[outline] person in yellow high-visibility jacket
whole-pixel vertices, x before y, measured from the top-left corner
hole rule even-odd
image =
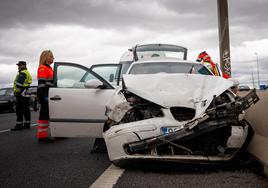
[[[11,129],[13,131],[20,130],[24,128],[26,129],[30,129],[31,117],[29,105],[29,101],[30,97],[25,94],[27,90],[32,82],[32,78],[30,74],[27,69],[25,61],[20,61],[17,63],[18,67],[18,73],[14,81],[13,88],[14,94],[16,98],[16,112],[17,118],[15,127]]]

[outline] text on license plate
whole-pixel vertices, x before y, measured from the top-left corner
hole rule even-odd
[[[165,134],[172,133],[179,129],[179,127],[161,127],[162,132]]]

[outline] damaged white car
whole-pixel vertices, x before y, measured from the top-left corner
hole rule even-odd
[[[215,162],[231,160],[246,143],[250,126],[243,118],[244,111],[259,100],[254,89],[242,98],[237,97],[230,89],[234,83],[219,76],[213,76],[209,69],[202,64],[185,60],[187,56],[187,49],[172,45],[164,46],[165,50],[169,50],[172,57],[168,57],[161,45],[153,45],[132,48],[134,60],[121,80],[121,64],[110,64],[93,66],[89,69],[81,65],[69,63],[55,63],[54,70],[55,70],[54,87],[49,90],[50,121],[51,135],[55,137],[104,137],[110,160],[117,165],[123,165],[134,160],[146,159],[188,162]],[[173,52],[182,54],[182,58],[175,57]],[[140,58],[145,56],[151,58]]]
[[[106,113],[109,118],[105,125],[104,137],[108,152],[111,161],[118,165],[123,165],[132,160],[139,159],[170,160],[185,162],[218,161],[227,161],[233,158],[238,151],[243,147],[248,135],[249,124],[243,120],[243,111],[258,100],[255,91],[251,92],[245,98],[239,98],[229,89],[234,83],[221,77],[216,76],[212,76],[209,70],[201,64],[193,62],[180,61],[172,59],[158,59],[156,60],[139,61],[132,64],[127,75],[123,75],[123,88],[118,90],[114,95],[107,107]]]

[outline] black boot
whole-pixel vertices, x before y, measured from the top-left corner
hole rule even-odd
[[[96,138],[94,142],[94,144],[91,150],[91,153],[107,153],[107,150],[105,142],[103,138]]]
[[[23,129],[22,124],[18,124],[13,128],[11,128],[11,132],[12,131],[22,130]]]
[[[30,124],[28,123],[24,123],[23,128],[24,129],[30,129]]]
[[[47,143],[51,143],[55,141],[55,139],[50,137],[45,137],[47,138],[39,138],[38,141],[39,144]]]

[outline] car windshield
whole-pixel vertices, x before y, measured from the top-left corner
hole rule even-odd
[[[200,64],[188,63],[171,63],[165,62],[161,63],[157,62],[158,63],[144,63],[134,64],[131,68],[129,72],[129,74],[146,74],[165,73],[190,73],[195,74],[212,75],[211,72],[208,71],[206,67]]]

